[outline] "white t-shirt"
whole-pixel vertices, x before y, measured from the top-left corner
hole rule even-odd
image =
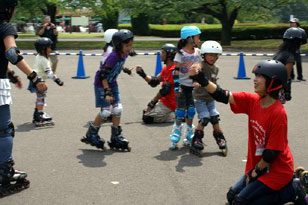
[[[190,53],[183,49],[179,50],[183,53],[182,54],[178,53],[176,53],[174,60],[176,62],[180,63],[181,65],[179,73],[180,83],[182,85],[190,87],[193,87],[193,83],[192,79],[189,78],[189,71],[191,66],[196,63],[200,63],[202,61],[200,49],[198,48],[194,48],[194,52]]]
[[[103,65],[105,61],[109,54],[113,51],[113,47],[112,46],[108,46],[106,52],[103,53],[102,59],[102,63]]]
[[[38,77],[42,78],[43,79],[47,79],[48,77],[47,73],[45,72],[47,71],[51,71],[51,68],[49,60],[45,57],[40,55],[37,55],[35,61],[34,67],[34,71],[37,73]]]

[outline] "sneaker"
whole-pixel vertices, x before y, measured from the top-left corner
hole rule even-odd
[[[305,81],[307,80],[303,78],[299,78],[296,80],[301,81]]]

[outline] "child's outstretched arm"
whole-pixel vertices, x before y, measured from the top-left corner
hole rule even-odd
[[[51,79],[55,81],[54,82],[58,84],[59,86],[63,86],[64,82],[59,79],[52,71],[50,68],[47,68],[45,71],[46,75]]]
[[[162,78],[160,74],[159,75],[155,77],[156,76],[150,76],[146,74],[141,66],[137,66],[136,69],[137,74],[143,78],[151,87],[155,87],[161,83],[159,82],[163,79]]]
[[[190,75],[190,78],[197,82],[208,91],[211,95],[216,101],[221,102],[226,104],[228,103],[235,104],[235,102],[231,92],[227,90],[225,90],[221,88],[207,79],[207,78],[201,70],[201,69],[200,65],[195,65],[191,67],[189,75]]]

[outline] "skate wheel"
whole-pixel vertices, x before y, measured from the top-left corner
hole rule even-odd
[[[222,152],[223,156],[227,156],[227,149],[222,149]]]
[[[308,171],[303,171],[300,175],[300,179],[305,187],[308,188]]]
[[[130,152],[131,152],[131,147],[127,147],[127,151]]]
[[[301,174],[301,173],[305,171],[305,168],[300,166],[295,169],[295,174],[297,178],[300,178]]]

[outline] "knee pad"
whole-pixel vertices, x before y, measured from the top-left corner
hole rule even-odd
[[[204,127],[206,127],[209,122],[210,122],[210,118],[203,118],[199,120],[199,124],[200,124]]]
[[[10,136],[14,137],[15,135],[15,130],[14,125],[12,122],[8,125],[7,126],[7,127],[3,129],[0,129],[0,137],[3,137],[1,136],[5,137]]]
[[[112,114],[116,117],[120,117],[121,115],[121,113],[123,109],[123,107],[121,103],[118,104],[112,107]]]
[[[38,96],[37,99],[36,104],[43,105],[44,105],[44,103],[45,95],[41,96]]]
[[[187,110],[187,116],[188,120],[193,120],[194,116],[196,112],[195,108],[193,107],[189,107]]]
[[[231,186],[227,194],[227,199],[230,205],[231,205],[236,195],[236,193],[232,188]]]
[[[217,116],[211,116],[210,121],[212,125],[213,125],[217,124],[220,120],[219,115],[215,115]]]
[[[109,107],[103,107],[105,108],[101,108],[101,109],[100,113],[99,113],[102,120],[106,120],[111,114],[111,108]]]
[[[152,124],[154,122],[154,118],[150,116],[145,115],[145,111],[143,109],[143,112],[142,119],[145,124]]]
[[[185,110],[180,109],[176,109],[175,111],[176,121],[181,122],[184,120],[186,112],[185,111]]]
[[[249,205],[250,203],[248,200],[237,196],[236,195],[233,201],[232,205]]]

